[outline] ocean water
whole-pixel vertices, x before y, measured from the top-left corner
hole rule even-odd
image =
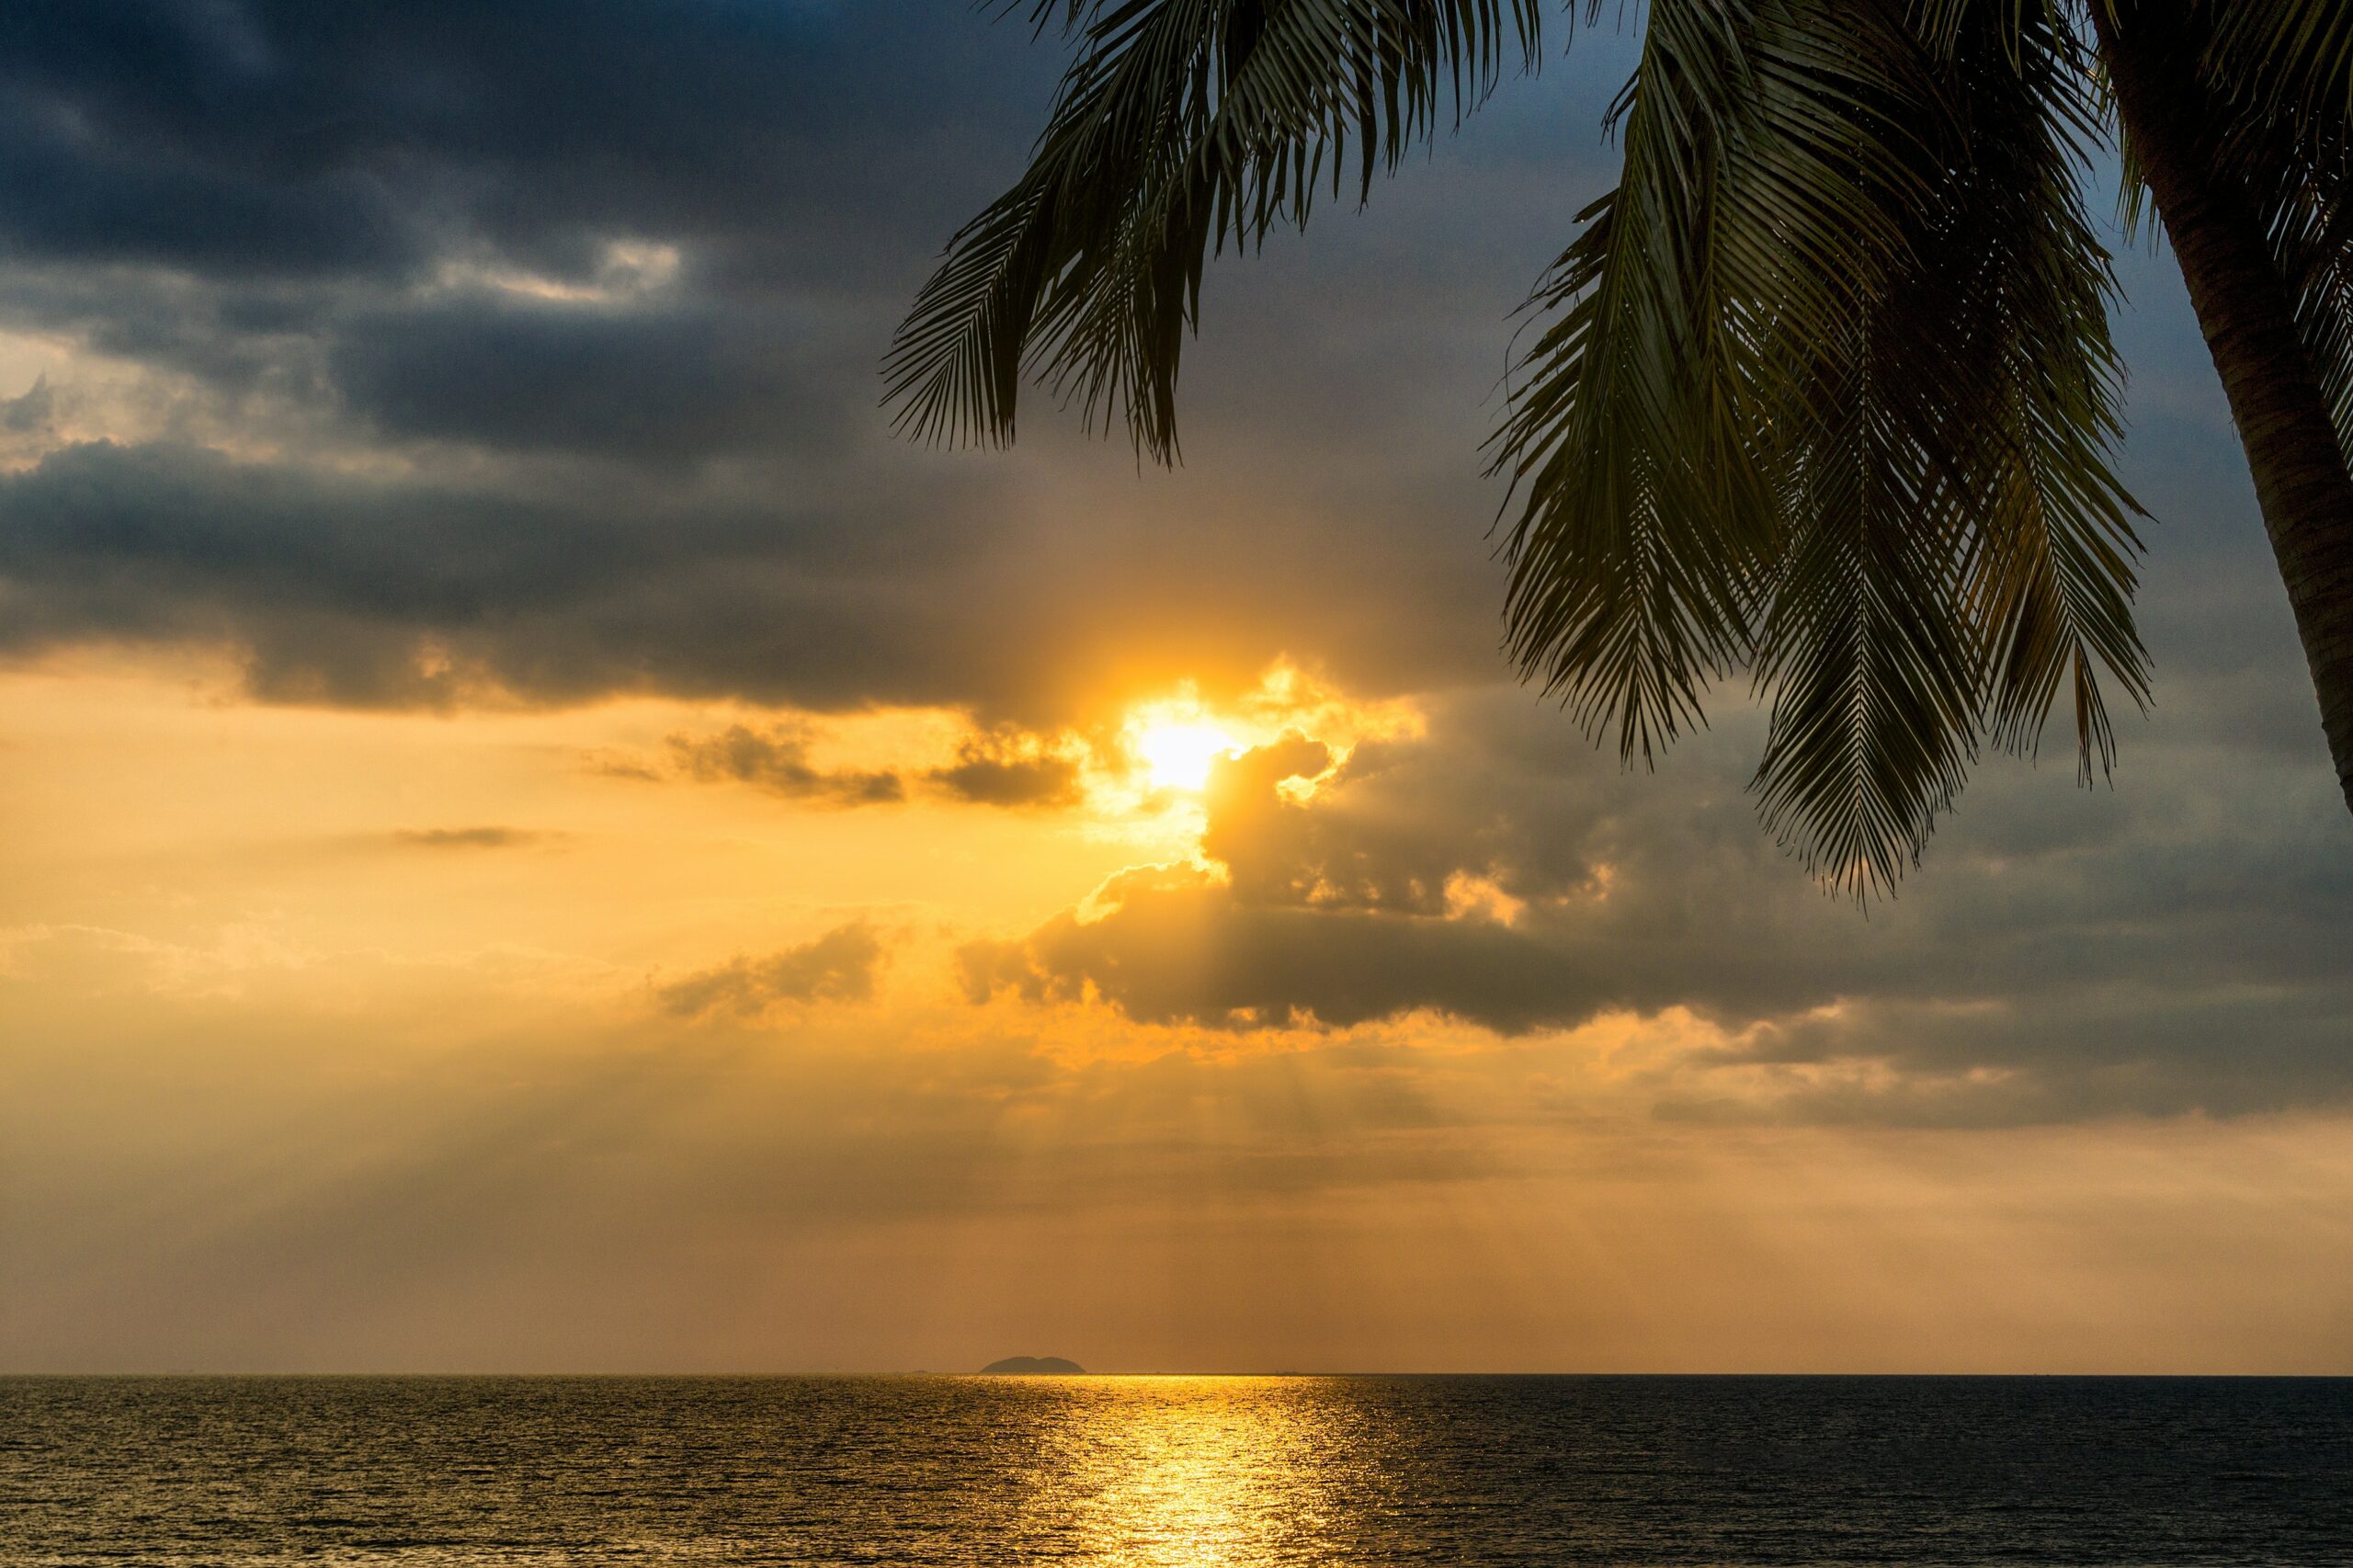
[[[2353,1564],[2353,1381],[1781,1378],[909,1379],[30,1379],[0,1381],[0,1562],[14,1564]]]

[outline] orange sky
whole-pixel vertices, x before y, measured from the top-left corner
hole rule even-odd
[[[1232,739],[1415,737],[1412,702],[1360,709],[1298,676],[1227,710],[1171,695],[1087,751],[1072,800],[1009,810],[918,788],[899,802],[852,806],[695,775],[680,758],[699,736],[805,723],[812,770],[921,773],[970,739],[953,715],[902,711],[826,722],[644,699],[550,711],[367,715],[243,703],[221,665],[110,656],[51,660],[0,683],[12,762],[0,787],[11,1342],[31,1366],[954,1368],[1021,1346],[1115,1369],[2341,1369],[2353,1318],[2353,1148],[2345,1120],[2317,1112],[2011,1129],[1774,1125],[1789,1085],[1739,1062],[1738,1029],[1681,1007],[1602,1012],[1581,1025],[1506,1033],[1419,1011],[1341,1028],[1136,1022],[1097,994],[975,999],[960,975],[960,949],[1034,930],[1137,866],[1223,868],[1200,857],[1204,792],[1154,787],[1132,753],[1161,723]],[[1527,918],[1499,889],[1459,887],[1428,919],[1476,926]],[[874,940],[831,968],[784,961],[851,927]],[[1717,1114],[1661,1119],[1677,1099]]]
[[[2167,257],[2127,251],[2128,477],[2156,512],[2140,609],[2158,682],[2110,783],[2078,789],[2064,756],[1989,757],[1898,897],[1863,911],[1823,893],[1756,820],[1760,721],[1737,680],[1657,772],[1622,771],[1503,665],[1484,438],[1517,301],[1611,172],[1593,127],[1626,62],[1600,33],[1306,240],[1211,269],[1185,381],[1185,465],[1160,473],[1037,403],[1011,453],[918,451],[874,407],[882,349],[949,233],[1013,176],[1052,85],[1054,51],[955,8],[677,6],[665,28],[522,28],[504,8],[199,7],[142,41],[28,25],[0,93],[0,145],[25,171],[0,245],[0,1369],[966,1369],[1008,1353],[1066,1355],[1095,1369],[2353,1370],[2353,843],[2229,424]]]

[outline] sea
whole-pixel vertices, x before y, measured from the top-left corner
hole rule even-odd
[[[37,1378],[0,1380],[0,1562],[11,1564],[650,1564],[1188,1565],[1585,1564],[1608,1565],[2353,1564],[2353,1380],[1783,1377],[1087,1377],[1026,1379],[904,1378]]]

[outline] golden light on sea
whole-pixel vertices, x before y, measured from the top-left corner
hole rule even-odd
[[[1108,1568],[1201,1568],[1298,1560],[1322,1544],[1379,1531],[1379,1521],[1365,1517],[1360,1471],[1380,1447],[1313,1382],[1295,1378],[1076,1378],[999,1392],[1027,1421],[1038,1421],[1040,1461],[1016,1528],[1030,1540],[1051,1541],[1068,1560]]]

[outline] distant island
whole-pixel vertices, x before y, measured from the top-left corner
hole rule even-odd
[[[992,1362],[981,1369],[983,1375],[1081,1375],[1085,1369],[1073,1361],[1058,1357],[1039,1358],[1017,1356]]]

